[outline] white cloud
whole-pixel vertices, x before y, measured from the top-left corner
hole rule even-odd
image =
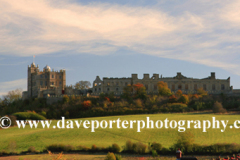
[[[240,2],[234,1],[228,1],[227,5],[225,1],[212,2],[206,5],[207,0],[202,2],[184,1],[184,4],[172,8],[182,12],[178,14],[171,14],[171,10],[167,13],[156,7],[139,7],[96,3],[87,5],[75,4],[68,2],[61,2],[42,0],[35,1],[27,0],[12,1],[4,0],[0,0],[0,22],[0,55],[11,54],[21,56],[25,56],[41,54],[47,54],[62,51],[70,51],[78,53],[87,53],[101,55],[107,55],[112,53],[122,47],[126,47],[130,50],[145,54],[168,58],[184,60],[209,66],[222,68],[240,76],[239,63],[235,60],[240,58],[238,53],[240,40],[239,36],[240,12],[238,8],[240,7]]]
[[[6,95],[9,91],[15,90],[17,88],[24,89],[22,90],[27,90],[27,84],[26,86],[27,80],[28,79],[19,79],[17,80],[4,82],[0,82],[0,87],[1,85],[0,92],[0,96]],[[21,87],[25,86],[24,87],[24,88]]]

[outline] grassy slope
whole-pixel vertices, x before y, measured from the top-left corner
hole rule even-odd
[[[9,150],[9,145],[14,141],[17,145],[17,151],[27,150],[29,146],[34,146],[38,150],[43,150],[46,145],[58,143],[65,144],[69,144],[74,146],[83,145],[90,147],[93,143],[94,145],[107,147],[113,143],[117,143],[121,146],[123,146],[127,140],[140,141],[145,143],[152,142],[156,142],[160,143],[165,147],[170,147],[176,140],[178,133],[177,129],[145,129],[138,133],[136,126],[132,129],[117,129],[115,125],[113,129],[97,129],[95,133],[93,133],[88,129],[81,128],[79,129],[40,129],[42,128],[35,129],[31,129],[28,127],[25,129],[18,129],[17,127],[13,127],[8,129],[0,129],[0,150]],[[201,114],[152,114],[150,115],[135,115],[119,116],[107,117],[85,118],[83,119],[94,120],[116,120],[117,118],[121,118],[121,120],[145,120],[147,116],[149,116],[151,120],[164,120],[166,117],[170,120],[211,120],[213,115],[219,120],[229,120],[229,125],[231,124],[238,119],[240,120],[240,115],[223,115]],[[226,143],[239,143],[240,139],[239,132],[240,134],[240,129],[229,129],[229,126],[228,126],[225,132],[222,133],[219,129],[210,129],[205,133],[202,132],[202,129],[191,129],[191,131],[195,136],[195,142],[201,144]],[[56,121],[53,121],[53,124],[56,124]]]

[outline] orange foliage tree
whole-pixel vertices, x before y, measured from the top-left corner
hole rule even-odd
[[[138,84],[134,84],[133,87],[135,91],[135,97],[137,98],[141,98],[139,99],[145,100],[147,97],[146,89],[144,85],[140,83],[136,83]]]
[[[177,100],[181,103],[188,104],[189,100],[189,99],[188,95],[182,94],[180,98]]]
[[[87,109],[91,107],[91,101],[89,100],[85,100],[87,101],[83,101],[83,106],[86,110]]]
[[[182,91],[180,90],[179,89],[176,93],[176,96],[180,97],[182,95]]]
[[[159,95],[164,96],[168,96],[172,95],[171,91],[168,87],[168,84],[162,81],[159,81],[157,85],[158,85],[158,89]]]

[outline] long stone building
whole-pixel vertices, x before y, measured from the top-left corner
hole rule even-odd
[[[150,78],[149,74],[144,74],[142,79],[139,79],[137,74],[132,74],[132,76],[128,78],[109,78],[103,77],[102,81],[98,75],[95,80],[93,82],[92,94],[94,95],[98,95],[103,92],[104,93],[108,93],[112,92],[116,95],[121,95],[125,86],[140,83],[144,85],[148,94],[157,94],[158,92],[157,84],[159,81],[163,81],[167,83],[172,92],[176,92],[178,90],[182,90],[182,92],[186,94],[189,93],[196,93],[199,88],[203,88],[205,90],[210,94],[230,93],[232,91],[232,87],[230,85],[230,77],[226,79],[216,79],[215,72],[211,72],[211,76],[201,79],[185,77],[179,71],[175,77],[159,77],[159,74],[155,74],[151,77]]]

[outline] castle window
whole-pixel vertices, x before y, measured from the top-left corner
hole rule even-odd
[[[107,86],[110,86],[110,83],[107,83]]]
[[[54,75],[52,73],[52,78],[54,78]]]
[[[221,90],[224,90],[225,89],[225,85],[223,84],[221,84]]]
[[[215,84],[212,84],[212,90],[213,90],[217,89],[215,88]]]
[[[94,86],[97,86],[97,83],[95,83]]]
[[[43,81],[40,81],[40,85],[42,86],[43,85]]]
[[[182,85],[180,83],[178,86],[179,91],[180,90],[182,89]]]
[[[108,91],[111,89],[107,88],[107,92]]]
[[[101,88],[99,88],[99,91],[101,91]]]
[[[40,75],[40,78],[43,78],[43,75]]]
[[[54,82],[50,83],[53,85],[54,85]]]
[[[118,91],[118,88],[116,88],[116,91]]]
[[[59,76],[59,79],[63,78],[61,77],[63,76]]]
[[[119,84],[117,81],[116,83],[117,87]]]
[[[125,86],[129,85],[127,84],[129,83],[125,82]]]
[[[155,83],[154,88],[154,90],[157,90],[157,85]]]
[[[47,81],[45,81],[45,86],[47,86]]]
[[[198,87],[197,88],[197,84],[194,84],[194,90],[197,91]]]
[[[148,85],[145,85],[146,90],[148,90]]]
[[[47,78],[47,75],[45,75],[45,78]]]
[[[63,83],[60,81],[59,84],[60,85]]]
[[[185,84],[185,90],[188,90],[188,84]]]
[[[207,90],[207,85],[205,84],[203,84],[203,89],[206,90]]]
[[[175,89],[175,85],[173,83],[172,88],[173,92]]]
[[[95,88],[95,91],[97,91],[97,88]]]

